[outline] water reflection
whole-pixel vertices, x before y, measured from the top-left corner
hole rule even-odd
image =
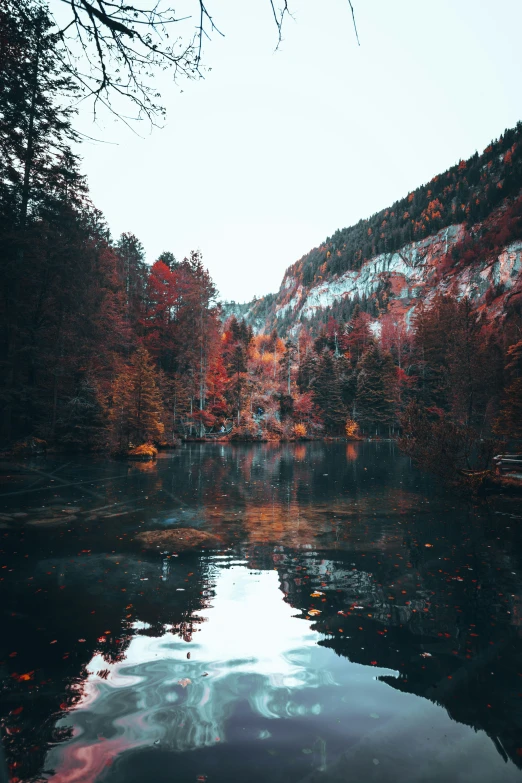
[[[166,781],[186,781],[273,780],[508,781],[521,779],[522,749],[520,606],[520,545],[515,504],[470,508],[417,474],[390,444],[309,444],[290,446],[188,446],[148,469],[107,462],[34,462],[5,486],[0,593],[2,598],[1,709],[13,781]],[[132,540],[136,531],[174,525],[203,527],[223,538],[222,551],[200,555],[144,554]]]

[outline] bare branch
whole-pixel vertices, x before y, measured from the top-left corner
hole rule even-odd
[[[154,126],[156,118],[164,115],[164,109],[158,102],[160,96],[154,84],[154,75],[157,70],[172,69],[173,78],[199,79],[205,74],[202,64],[204,38],[210,40],[213,33],[224,35],[217,26],[206,4],[209,0],[192,0],[198,9],[197,22],[191,33],[170,38],[173,24],[190,21],[191,17],[176,17],[174,9],[166,6],[167,0],[156,0],[155,5],[145,0],[52,0],[69,8],[72,16],[61,25],[56,24],[55,34],[62,43],[61,62],[81,87],[85,99],[92,98],[95,115],[99,103],[121,119],[121,101],[130,102],[137,110],[137,119],[146,118]],[[287,16],[291,16],[288,0],[268,0],[277,30],[277,50],[282,42],[283,27]],[[352,0],[348,0],[350,6],[357,43],[360,45]],[[46,0],[35,0],[43,4]]]
[[[357,42],[360,47],[360,43],[357,29],[354,10],[353,5],[351,0],[348,0],[350,6],[355,33]]]

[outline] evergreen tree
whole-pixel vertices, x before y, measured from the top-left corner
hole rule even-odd
[[[108,419],[101,398],[101,393],[96,383],[86,376],[81,382],[77,393],[66,401],[63,406],[57,422],[56,438],[59,443],[68,450],[77,451],[94,451],[101,450],[107,445],[108,437]]]
[[[142,244],[134,234],[127,232],[121,235],[116,245],[117,252],[120,262],[120,274],[126,296],[128,321],[135,330],[145,313],[145,295],[148,273],[148,268],[145,262],[145,252]]]
[[[508,348],[505,371],[507,379],[507,386],[503,394],[500,412],[494,429],[509,440],[522,440],[522,339]]]
[[[376,344],[371,344],[362,357],[357,368],[356,415],[361,425],[366,428],[374,427],[377,433],[382,426],[390,427],[396,419],[397,389],[395,366],[390,354],[383,354]]]
[[[330,351],[326,348],[321,354],[318,361],[317,373],[313,385],[314,402],[319,406],[326,433],[330,435],[343,435],[347,416],[347,412],[343,403],[339,364]]]
[[[146,348],[140,346],[136,351],[130,366],[125,366],[114,379],[111,389],[109,415],[113,443],[119,451],[126,451],[131,444],[137,446],[147,442],[161,440],[164,432],[162,399],[156,380],[156,372]]]
[[[355,367],[367,346],[371,342],[372,336],[369,326],[370,319],[368,315],[362,312],[359,304],[356,304],[350,321],[346,328],[346,333],[344,339],[346,346],[349,351],[352,363]]]
[[[291,396],[291,377],[292,369],[295,358],[297,352],[297,348],[295,344],[292,340],[288,339],[285,343],[285,349],[283,355],[279,361],[280,367],[281,367],[282,379],[286,387],[286,392],[287,396]]]
[[[230,401],[234,408],[238,425],[240,421],[242,405],[244,401],[243,396],[247,381],[246,375],[247,369],[247,357],[245,348],[242,342],[237,342],[234,346],[227,365],[227,371],[230,379],[228,388]]]
[[[131,367],[125,366],[116,376],[111,386],[109,397],[109,410],[110,432],[113,447],[116,451],[121,452],[128,450],[132,437],[132,417],[134,404],[133,385],[133,376]]]
[[[136,445],[148,441],[155,441],[160,440],[164,432],[164,426],[162,422],[162,413],[163,415],[161,396],[155,378],[156,372],[146,349],[140,346],[137,350],[133,358],[132,404],[130,425],[132,438],[137,441]]]
[[[298,390],[302,393],[306,393],[312,386],[317,373],[318,359],[317,354],[310,350],[301,359],[298,370],[297,379]]]

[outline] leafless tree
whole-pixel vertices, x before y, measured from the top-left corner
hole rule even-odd
[[[132,119],[124,114],[126,104],[133,107],[134,118],[147,119],[154,124],[165,114],[160,95],[154,83],[154,77],[159,71],[172,70],[175,78],[197,79],[203,77],[202,50],[204,41],[214,34],[223,35],[207,6],[207,0],[193,0],[194,16],[179,17],[168,4],[168,0],[52,0],[47,0],[50,5],[48,12],[55,24],[61,44],[57,50],[63,65],[81,86],[84,99],[93,98],[94,114],[101,105],[125,120]],[[275,23],[278,48],[281,44],[284,22],[291,14],[288,0],[267,0]],[[192,35],[187,36],[178,33],[179,23],[193,18],[195,24]],[[3,0],[14,5],[19,9],[21,4],[46,6],[46,0]],[[358,40],[352,1],[348,0],[356,36]]]

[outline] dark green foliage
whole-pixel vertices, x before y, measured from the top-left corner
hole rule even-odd
[[[357,368],[357,387],[355,404],[357,421],[366,429],[374,429],[378,433],[382,427],[389,428],[393,425],[396,419],[397,399],[397,386],[395,365],[390,354],[384,352],[375,344],[371,344],[362,357]]]
[[[347,413],[343,401],[341,375],[338,362],[329,350],[325,349],[318,358],[316,375],[312,383],[314,402],[319,406],[326,434],[339,436],[344,434],[344,428],[347,417]]]
[[[400,449],[410,456],[421,469],[428,471],[445,480],[456,483],[466,476],[466,471],[486,471],[491,469],[493,456],[501,449],[501,444],[490,438],[481,438],[475,429],[455,422],[445,415],[432,418],[416,402],[410,402],[400,417],[401,435],[399,442]]]
[[[95,384],[88,378],[83,378],[76,394],[63,403],[56,425],[56,439],[58,444],[65,449],[75,452],[82,451],[97,451],[106,447],[108,440],[108,416],[100,404],[100,396]]]
[[[318,359],[316,354],[309,350],[301,360],[298,368],[297,381],[298,388],[301,393],[307,392],[312,386],[317,373]]]
[[[289,394],[281,394],[279,397],[279,409],[281,420],[283,420],[292,416],[294,407],[294,402],[293,397]]]

